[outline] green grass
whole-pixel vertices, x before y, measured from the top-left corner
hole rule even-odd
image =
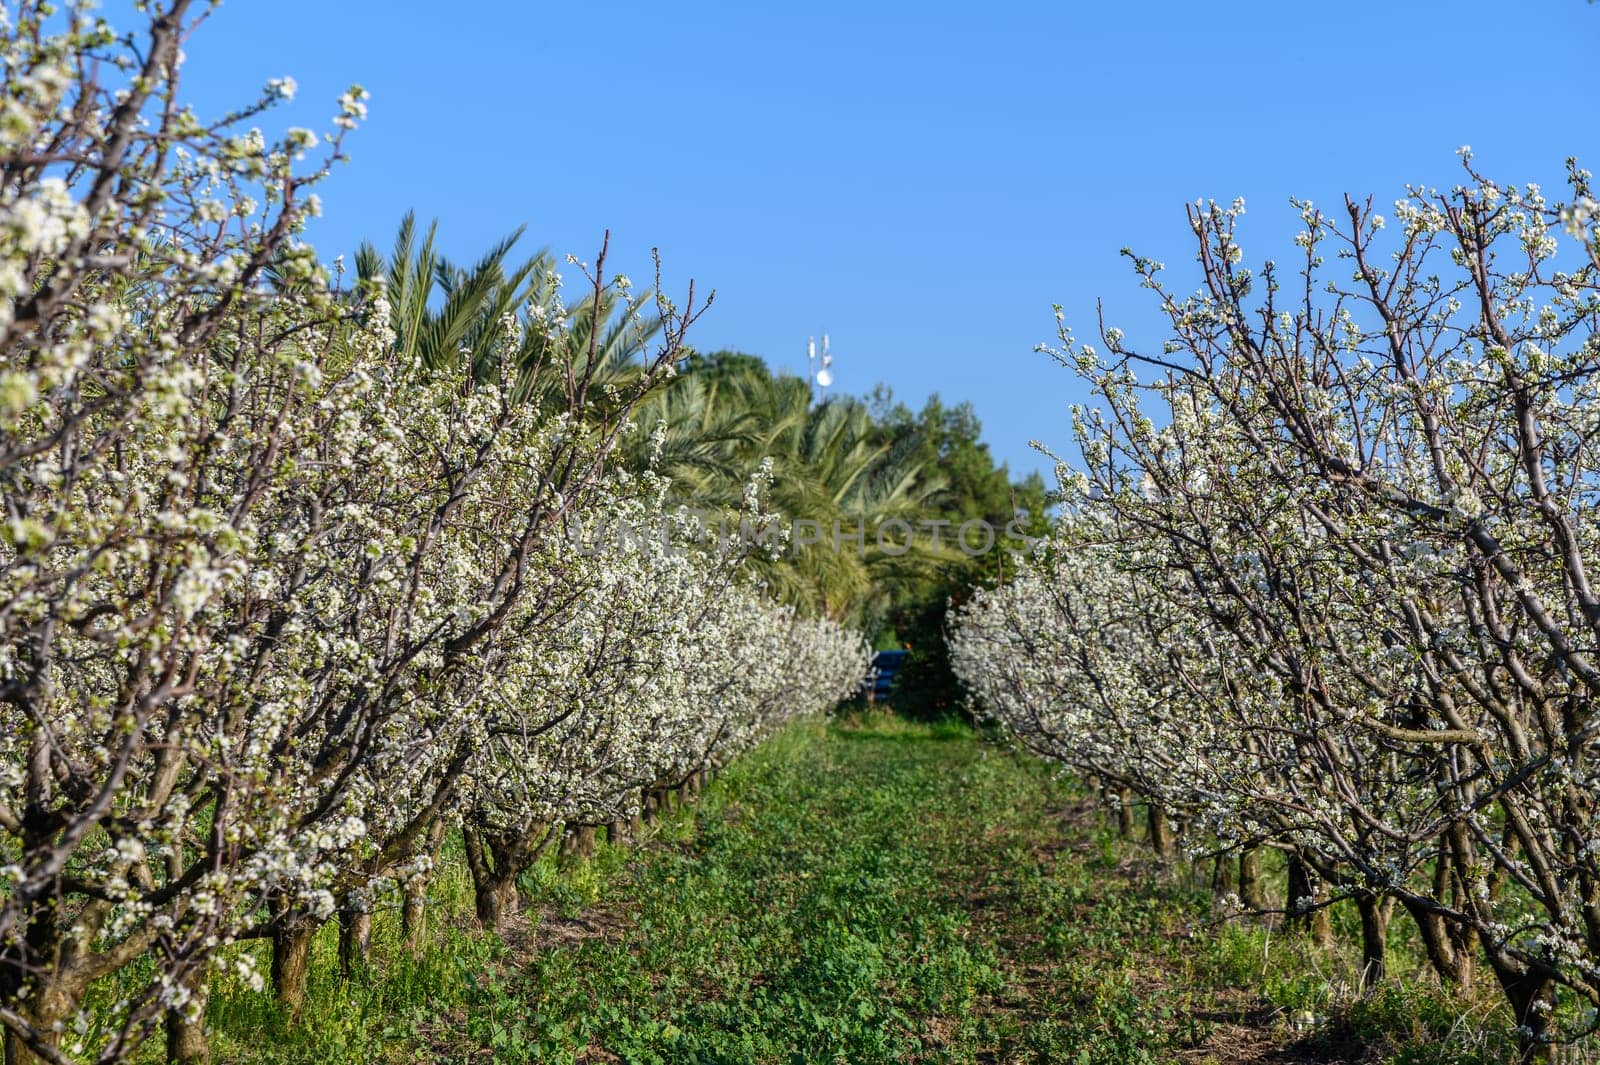
[[[1351,959],[1317,953],[1258,927],[1211,924],[1209,882],[1190,869],[1166,870],[1104,828],[1102,816],[1043,766],[982,743],[961,725],[920,726],[874,717],[841,725],[799,724],[739,761],[693,807],[672,814],[644,847],[603,849],[594,860],[564,870],[547,860],[526,881],[533,921],[499,940],[470,930],[470,886],[458,861],[445,864],[429,950],[414,961],[395,946],[391,919],[378,921],[373,973],[349,982],[334,977],[332,934],[322,938],[303,1023],[290,1024],[264,996],[223,980],[209,1013],[218,1061],[341,1063],[428,1061],[698,1063],[1052,1062],[1115,1063],[1253,1061],[1269,1050],[1301,1056],[1274,1060],[1499,1061],[1508,1049],[1493,1005],[1457,1002],[1404,973],[1395,987],[1358,1004],[1348,993]]]

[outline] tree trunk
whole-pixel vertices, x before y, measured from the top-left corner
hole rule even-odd
[[[475,915],[484,931],[498,932],[502,929],[505,909],[517,903],[516,873],[506,871],[502,855],[497,854],[486,834],[465,825],[463,831],[464,847],[474,886]]]
[[[1301,933],[1309,931],[1311,907],[1314,893],[1310,871],[1297,853],[1291,853],[1288,860],[1285,909],[1287,926]]]
[[[1117,801],[1118,830],[1120,838],[1127,840],[1132,840],[1134,836],[1134,797],[1131,790],[1125,787],[1118,790],[1116,795]]]
[[[1416,926],[1431,966],[1442,983],[1470,987],[1474,967],[1472,951],[1462,949],[1461,939],[1440,915],[1428,911],[1418,906],[1407,905],[1406,908]]]
[[[1416,904],[1406,904],[1406,908],[1416,926],[1431,966],[1441,982],[1468,989],[1473,982],[1478,943],[1476,932],[1471,928],[1449,921],[1443,916]],[[1470,910],[1470,890],[1457,867],[1457,845],[1463,842],[1448,833],[1440,839],[1433,874],[1433,898],[1453,903],[1458,909]],[[1464,843],[1470,848],[1470,839]]]
[[[1436,893],[1435,898],[1449,898],[1457,909],[1470,912],[1478,892],[1468,881],[1468,871],[1476,865],[1475,844],[1465,825],[1455,824],[1441,843]],[[1480,944],[1476,928],[1450,921],[1442,926],[1457,959],[1455,980],[1463,989],[1470,988],[1473,982],[1475,963]],[[1490,901],[1495,898],[1500,888],[1491,875],[1491,882],[1487,885]]]
[[[1260,848],[1254,845],[1247,845],[1240,850],[1238,875],[1239,885],[1238,895],[1245,907],[1258,913],[1267,909],[1260,865]]]
[[[84,989],[81,981],[71,979],[75,974],[68,956],[78,953],[65,936],[59,917],[56,896],[47,896],[24,908],[26,932],[21,942],[6,943],[0,953],[0,1004],[12,1008],[33,1031],[38,1043],[53,1051],[61,1044],[57,1024],[64,1026],[79,1006]],[[28,1047],[22,1037],[0,1024],[6,1065],[40,1065],[45,1059]]]
[[[492,875],[482,882],[475,884],[475,912],[480,924],[485,930],[498,933],[502,931],[507,913],[516,910],[520,904],[520,894],[514,877],[500,877]]]
[[[1536,972],[1507,963],[1497,964],[1491,955],[1490,963],[1512,1008],[1513,1016],[1519,1028],[1520,1061],[1526,1065],[1551,1061],[1551,1046],[1545,1040],[1553,1005],[1553,984],[1548,978]]]
[[[1475,929],[1449,924],[1444,927],[1457,960],[1454,972],[1454,980],[1463,990],[1470,990],[1474,982],[1475,968],[1479,944],[1478,934]]]
[[[1362,964],[1358,987],[1361,994],[1368,993],[1384,981],[1386,973],[1386,944],[1390,910],[1382,897],[1362,891],[1355,899],[1360,915],[1362,930]]]
[[[468,865],[474,884],[475,910],[482,928],[498,932],[503,929],[508,910],[514,910],[521,904],[517,881],[522,873],[531,867],[550,846],[562,838],[561,824],[540,823],[517,832],[493,832],[463,825],[463,839]]]
[[[298,1018],[303,1006],[307,988],[312,945],[317,929],[316,924],[308,917],[290,917],[287,924],[272,936],[272,950],[271,975],[278,1001],[293,1018]]]
[[[414,956],[420,955],[425,935],[425,921],[428,887],[438,866],[438,859],[448,827],[447,820],[442,817],[435,819],[429,828],[424,853],[431,859],[429,871],[415,875],[404,884],[404,894],[401,907],[401,941],[404,948]]]
[[[1318,879],[1314,870],[1298,853],[1292,853],[1289,860],[1288,875],[1288,899],[1286,905],[1290,927],[1306,935],[1315,946],[1328,950],[1334,945],[1331,921],[1326,906],[1317,905]]]
[[[209,986],[206,974],[203,970],[186,982],[191,994],[190,1001],[182,1008],[168,1010],[165,1017],[166,1056],[168,1065],[210,1065],[211,1055],[206,1030],[206,1010],[209,994]]]
[[[60,1047],[61,1034],[57,1029],[58,1024],[64,1027],[77,1008],[77,997],[59,983],[46,977],[35,985],[33,1001],[24,1009],[19,1009],[27,1023],[39,1034],[41,1043],[53,1051]],[[5,1032],[5,1065],[45,1065],[47,1060],[30,1049],[21,1038],[7,1028]],[[19,1006],[23,1004],[10,1002],[6,1005]]]
[[[629,827],[627,822],[619,819],[608,822],[606,830],[607,836],[607,842],[613,846],[619,846],[625,844],[629,837]]]
[[[596,849],[596,826],[591,824],[568,824],[565,829],[561,845],[560,856],[568,863],[592,858]]]
[[[347,908],[340,911],[340,937],[339,952],[341,973],[346,979],[365,969],[369,963],[372,918],[370,912]]]
[[[1336,942],[1331,920],[1331,915],[1327,906],[1322,906],[1313,911],[1311,915],[1311,943],[1321,950],[1330,951],[1335,948]]]
[[[426,897],[422,884],[414,884],[407,888],[401,906],[401,941],[404,948],[414,956],[420,955],[425,937]]]
[[[1174,844],[1172,831],[1165,810],[1153,802],[1147,805],[1149,841],[1158,857],[1165,859],[1170,858],[1174,852]]]

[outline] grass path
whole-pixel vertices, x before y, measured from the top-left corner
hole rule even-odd
[[[1446,1037],[1461,1010],[1403,990],[1312,1031],[1296,1031],[1295,1018],[1313,1019],[1338,992],[1338,961],[1306,958],[1252,929],[1212,929],[1207,918],[1208,893],[1191,872],[1169,872],[1101,828],[1102,817],[1033,763],[976,741],[963,730],[890,725],[852,730],[815,724],[796,728],[749,755],[641,849],[607,851],[576,871],[542,867],[531,887],[539,902],[527,927],[497,946],[451,932],[421,964],[379,957],[384,975],[356,987],[316,987],[305,1025],[293,1026],[225,992],[212,1009],[234,1061],[425,1061],[713,1063],[1039,1062],[1460,1061],[1484,1048]]]

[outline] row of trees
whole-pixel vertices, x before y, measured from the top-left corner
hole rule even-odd
[[[162,1025],[172,1061],[203,1061],[207,974],[226,965],[258,980],[241,940],[270,940],[275,993],[293,1009],[304,994],[312,936],[337,916],[347,964],[362,954],[373,909],[395,904],[412,930],[445,839],[460,833],[484,926],[499,925],[528,866],[558,839],[626,825],[795,714],[826,708],[860,682],[866,645],[839,625],[780,604],[746,572],[746,545],[689,536],[646,446],[638,406],[684,359],[684,336],[700,310],[692,289],[681,307],[606,271],[604,250],[570,303],[548,257],[514,262],[509,239],[469,268],[449,263],[408,220],[389,257],[364,248],[352,284],[340,285],[295,234],[319,206],[309,189],[342,155],[343,137],[366,113],[360,89],[345,94],[326,134],[293,129],[275,143],[245,125],[294,86],[276,81],[256,105],[208,123],[178,98],[180,51],[196,21],[186,0],[167,0],[139,37],[119,37],[85,5],[18,4],[8,15],[0,140],[0,1019],[8,1062],[121,1061]],[[769,517],[759,476],[742,491],[738,511],[754,524]],[[82,1009],[99,987],[116,988],[105,1008]]]
[[[1149,803],[1158,846],[1175,826],[1191,852],[1239,852],[1243,901],[1260,909],[1259,848],[1289,855],[1288,914],[1306,920],[1337,899],[1353,899],[1362,913],[1365,981],[1382,980],[1389,915],[1406,912],[1441,980],[1468,985],[1480,960],[1503,989],[1531,1059],[1595,1030],[1600,1002],[1600,717],[1600,605],[1591,571],[1600,561],[1600,231],[1588,173],[1572,167],[1570,202],[1556,207],[1535,187],[1498,184],[1478,174],[1467,156],[1464,184],[1447,191],[1412,187],[1388,215],[1351,198],[1330,214],[1304,202],[1292,266],[1246,267],[1236,232],[1243,205],[1196,204],[1190,211],[1201,284],[1188,296],[1166,285],[1160,263],[1131,257],[1168,323],[1160,349],[1138,351],[1118,330],[1102,327],[1103,352],[1063,334],[1055,353],[1094,387],[1098,405],[1076,411],[1079,468],[1059,467],[1068,504],[1048,547],[1015,581],[980,595],[959,615],[958,669],[989,711],[1021,745]]]

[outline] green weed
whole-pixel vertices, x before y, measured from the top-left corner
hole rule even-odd
[[[220,1061],[334,1064],[430,1061],[696,1063],[1054,1062],[1137,1065],[1205,1055],[1213,1039],[1242,1026],[1309,1053],[1367,1047],[1403,1062],[1490,1061],[1507,1048],[1501,1016],[1406,978],[1363,1000],[1349,995],[1349,963],[1255,924],[1214,924],[1199,876],[1162,866],[1103,826],[1102,814],[1042,766],[979,741],[960,721],[926,726],[875,714],[798,724],[732,766],[695,805],[669,813],[638,847],[602,846],[592,860],[562,863],[548,856],[524,880],[532,925],[502,942],[472,929],[470,884],[458,856],[446,855],[428,948],[416,959],[400,947],[394,914],[377,915],[372,970],[349,981],[337,978],[333,930],[319,937],[310,999],[300,1024],[291,1023],[266,996],[222,979],[209,1009]]]

